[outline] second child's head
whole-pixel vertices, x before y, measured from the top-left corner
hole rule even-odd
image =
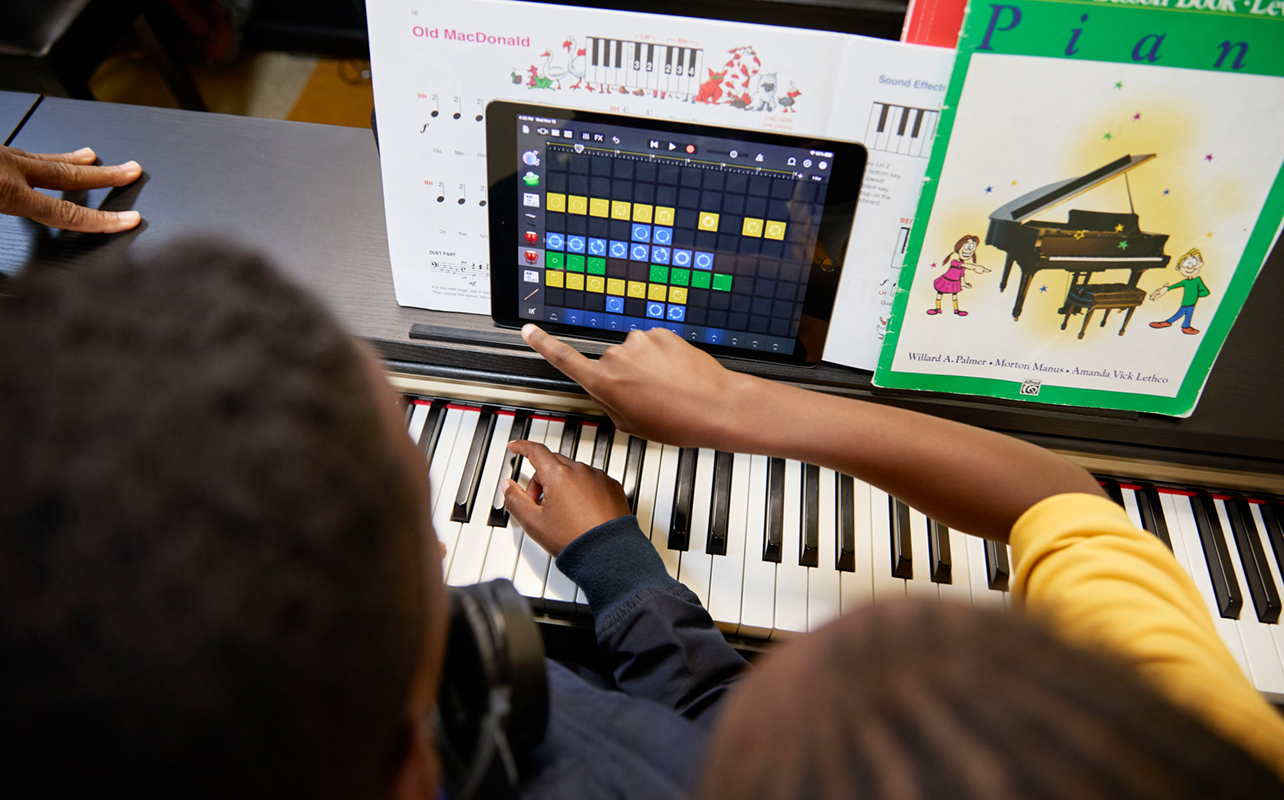
[[[1188,279],[1197,276],[1200,272],[1204,263],[1200,252],[1197,248],[1193,248],[1179,259],[1177,267],[1182,276]]]

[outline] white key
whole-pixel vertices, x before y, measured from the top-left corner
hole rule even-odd
[[[506,451],[507,442],[514,420],[513,413],[496,413],[492,435],[482,466],[481,476],[470,522],[463,525],[456,546],[456,550],[447,579],[448,585],[459,586],[476,584],[480,579],[493,529],[487,523],[490,507],[489,501],[494,495]]]
[[[845,615],[860,607],[873,602],[873,572],[870,485],[857,479],[853,479],[853,511],[855,548],[853,570],[840,572],[841,594],[841,613]]]
[[[889,506],[889,494],[871,485],[870,490],[873,590],[873,599],[876,603],[900,600],[906,598],[906,580],[892,575],[891,536],[891,522]]]
[[[579,440],[577,444],[575,460],[580,463],[591,466],[594,447],[599,424],[593,423],[582,423],[579,430]],[[591,614],[586,596],[582,588],[577,586],[575,600],[577,613],[585,615]]]
[[[807,629],[812,632],[841,614],[841,577],[836,567],[837,551],[837,476],[833,470],[821,467],[819,471],[818,502],[818,566],[809,570],[808,580]]]
[[[677,579],[695,594],[705,608],[709,608],[709,597],[713,557],[706,552],[713,491],[715,451],[707,448],[698,450],[690,528],[691,532],[688,550],[680,554],[679,566]]]
[[[1185,547],[1191,568],[1190,573],[1197,588],[1206,601],[1215,629],[1244,673],[1251,677],[1251,673],[1235,621],[1221,618],[1189,497],[1173,497],[1172,514],[1166,514],[1170,536],[1176,549],[1179,535]]]
[[[763,560],[765,538],[768,473],[768,460],[766,456],[752,455],[750,466],[750,486],[746,528],[741,615],[739,631],[742,635],[767,638],[774,624],[774,611],[776,563]]]
[[[712,574],[708,607],[711,616],[720,629],[728,633],[737,633],[740,621],[746,538],[746,517],[748,512],[751,458],[748,454],[733,454],[731,488],[728,510],[728,522],[726,554],[721,556],[713,556]]]
[[[622,483],[626,465],[629,435],[617,429],[614,432],[610,458],[607,467],[608,476],[617,482]]]
[[[775,624],[772,636],[778,638],[807,630],[807,609],[809,568],[800,565],[802,522],[802,462],[790,459],[785,461],[785,474],[782,540],[782,559],[776,570]]]
[[[906,579],[907,596],[912,599],[921,599],[940,600],[940,595],[937,584],[931,581],[930,557],[928,543],[927,519],[924,514],[911,507],[909,515],[911,526],[912,558],[913,567],[912,578]]]
[[[515,582],[515,573],[524,535],[520,526],[510,514],[507,527],[493,530],[481,576],[482,581],[504,578]],[[528,441],[543,443],[547,431],[548,421],[544,419],[531,419],[527,437]],[[517,478],[519,483],[525,489],[528,485],[534,470],[524,458]]]
[[[908,112],[907,108],[896,106],[889,115],[887,123],[887,140],[885,148],[888,152],[899,152],[899,146],[902,138],[899,132],[900,126]]]
[[[520,594],[527,598],[534,609],[544,610],[543,596],[550,564],[550,555],[531,536],[524,536],[521,544],[519,556],[514,578],[514,584]],[[546,429],[543,443],[555,452],[564,428],[564,421],[557,419],[545,421]],[[522,468],[522,475],[528,484],[533,471],[528,460],[524,460]]]
[[[991,608],[999,611],[1004,608],[1004,592],[990,589],[986,561],[985,543],[982,538],[967,534],[963,534],[968,557],[968,572],[972,598],[974,608]],[[956,569],[956,581],[960,577]]]
[[[970,568],[971,557],[967,547],[966,534],[949,527],[948,532],[952,563],[951,570],[951,583],[936,584],[942,601],[953,602],[968,606],[973,605]]]
[[[460,409],[448,409],[445,412],[442,428],[435,451],[429,466],[429,481],[430,507],[434,515],[439,505],[438,500],[443,487],[444,477],[459,430],[464,411]]]
[[[1261,692],[1273,698],[1284,699],[1284,672],[1269,627],[1275,627],[1259,621],[1236,543],[1223,500],[1213,500],[1226,539],[1234,573],[1245,597],[1240,617],[1236,622],[1249,666],[1253,684]]]
[[[418,445],[427,418],[431,407],[428,403],[416,402],[414,406],[408,427],[408,432],[413,443]]]
[[[1249,507],[1255,523],[1263,539],[1263,548],[1266,554],[1266,560],[1277,588],[1284,593],[1284,581],[1276,555],[1266,533],[1267,529],[1258,504],[1250,502]],[[1277,624],[1268,626],[1277,649],[1277,653],[1284,663],[1284,626]]]
[[[669,575],[675,579],[677,578],[680,551],[672,550],[668,548],[668,535],[671,524],[680,454],[680,449],[670,445],[664,445],[661,453],[659,469],[656,475],[657,482],[650,493],[654,498],[649,529],[649,536],[652,546],[660,556]]]
[[[1135,527],[1141,530],[1145,530],[1137,502],[1136,491],[1121,487],[1124,508],[1130,520]]]
[[[478,410],[462,411],[459,427],[446,469],[442,477],[443,484],[439,490],[436,504],[433,510],[433,526],[441,543],[445,545],[446,551],[442,561],[442,574],[448,576],[461,524],[451,521],[450,516],[453,509],[453,498],[461,480],[480,413]]]

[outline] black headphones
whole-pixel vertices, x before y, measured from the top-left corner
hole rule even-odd
[[[450,615],[446,655],[435,718],[437,742],[442,759],[446,792],[454,800],[472,800],[476,798],[518,798],[519,766],[529,751],[543,739],[548,717],[548,689],[542,640],[527,604],[508,580],[500,580],[449,589]]]

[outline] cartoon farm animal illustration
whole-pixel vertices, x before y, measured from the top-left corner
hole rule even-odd
[[[568,88],[575,89],[581,88],[582,83],[589,91],[594,91],[593,87],[591,83],[585,83],[586,73],[586,48],[579,48],[572,57],[567,67],[567,71],[571,76],[576,78],[576,82]],[[572,37],[570,41],[574,46],[574,38]]]
[[[539,68],[532,66],[528,68],[528,78],[526,84],[528,88],[550,89],[554,87],[554,81],[547,77],[541,76]]]
[[[773,72],[758,75],[755,82],[756,88],[753,94],[754,103],[752,109],[756,111],[774,112],[776,107],[777,75]]]
[[[1205,264],[1198,248],[1193,248],[1178,260],[1177,267],[1184,279],[1174,284],[1165,283],[1150,294],[1150,300],[1155,301],[1169,292],[1181,288],[1183,293],[1181,303],[1176,313],[1164,321],[1151,322],[1149,327],[1159,329],[1170,327],[1178,318],[1183,318],[1181,330],[1183,334],[1192,335],[1200,334],[1200,330],[1192,326],[1194,312],[1196,304],[1200,298],[1209,296],[1211,292],[1199,274]]]
[[[511,69],[511,80],[514,85],[520,85],[524,82],[522,78],[515,69]]]
[[[718,104],[723,94],[722,87],[722,82],[728,72],[725,68],[722,72],[715,72],[709,68],[709,79],[700,85],[695,102],[703,103]]]
[[[941,302],[944,294],[953,294],[954,313],[959,316],[967,316],[969,312],[959,309],[958,294],[963,288],[971,288],[971,284],[964,279],[966,271],[970,270],[982,274],[991,272],[990,269],[978,264],[976,260],[976,251],[979,244],[979,237],[970,234],[964,236],[957,241],[952,252],[943,260],[949,265],[945,272],[934,280],[933,285],[937,293],[936,306],[927,310],[928,315],[937,315],[942,313]],[[968,260],[972,262],[969,267]]]
[[[724,66],[723,90],[727,97],[726,103],[738,108],[747,109],[752,105],[751,85],[761,66],[761,61],[752,46],[743,46],[729,50],[731,56]]]
[[[796,103],[796,99],[801,93],[791,81],[789,90],[782,96],[778,100],[782,113],[797,113],[793,107]]]

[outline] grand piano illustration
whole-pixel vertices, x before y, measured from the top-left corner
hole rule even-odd
[[[1166,267],[1171,257],[1163,253],[1169,234],[1142,232],[1132,201],[1127,172],[1157,157],[1153,154],[1124,156],[1084,175],[1045,186],[1004,205],[991,214],[985,243],[1006,251],[1007,257],[999,289],[1005,291],[1014,262],[1020,266],[1021,274],[1012,314],[1018,321],[1035,274],[1044,269],[1066,270],[1073,276],[1060,314],[1064,315],[1062,331],[1074,314],[1086,313],[1078,336],[1081,340],[1095,311],[1104,310],[1100,326],[1104,327],[1111,310],[1128,310],[1118,335],[1123,335],[1135,309],[1143,303],[1147,294],[1136,286],[1144,270]],[[1034,217],[1122,175],[1128,194],[1130,212],[1123,213],[1070,209],[1065,223],[1038,220]],[[1126,269],[1131,273],[1127,283],[1091,283],[1091,278],[1104,271]]]

